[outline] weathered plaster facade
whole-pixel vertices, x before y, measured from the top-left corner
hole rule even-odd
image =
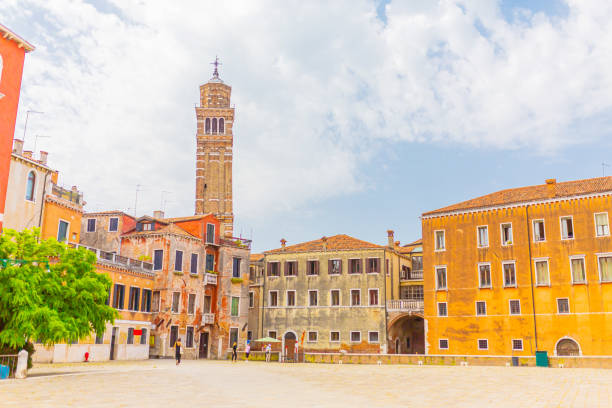
[[[106,212],[85,213],[83,216],[83,221],[81,225],[80,238],[80,243],[84,245],[100,249],[104,251],[119,253],[121,245],[121,235],[135,228],[136,222],[134,217],[121,211],[110,211]],[[113,224],[111,229],[111,218]]]

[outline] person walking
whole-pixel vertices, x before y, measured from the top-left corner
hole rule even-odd
[[[237,344],[238,343],[234,342],[232,348],[232,362],[237,361]]]
[[[175,343],[175,351],[176,365],[179,365],[181,361],[181,356],[182,352],[181,345],[181,338],[178,338]]]
[[[270,362],[271,352],[271,344],[268,344],[265,349],[266,361],[266,362]]]
[[[250,353],[250,341],[247,341],[247,343],[245,349],[246,361],[248,361]]]

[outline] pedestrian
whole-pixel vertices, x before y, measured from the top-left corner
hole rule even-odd
[[[247,343],[245,349],[246,361],[248,361],[250,353],[250,341],[247,341]]]
[[[266,358],[266,362],[270,362],[271,352],[271,344],[268,344],[265,349]]]
[[[238,343],[234,342],[232,348],[232,361],[237,361],[237,344]]]
[[[182,352],[181,345],[181,338],[179,337],[176,341],[174,347],[175,345],[175,351],[176,365],[179,365],[181,361],[181,356]]]

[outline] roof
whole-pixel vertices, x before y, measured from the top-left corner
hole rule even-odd
[[[111,211],[92,212],[88,212],[84,213],[84,216],[96,216],[115,215],[123,215],[131,218],[134,219],[134,217],[120,210],[109,210]]]
[[[435,215],[445,213],[466,210],[472,210],[489,207],[525,203],[534,201],[547,200],[607,192],[612,192],[612,176],[603,177],[557,183],[554,179],[548,180],[546,184],[537,185],[503,190],[432,211],[424,213],[423,216]]]
[[[4,25],[0,24],[0,35],[5,38],[13,41],[17,43],[20,48],[24,48],[26,53],[34,50],[35,48],[34,46],[16,34]]]
[[[264,256],[263,254],[250,254],[250,261],[253,262],[257,262],[263,260]]]
[[[399,248],[399,252],[403,254],[411,253],[415,251],[415,250],[418,252],[422,252],[422,239],[419,239],[415,241],[405,245]]]
[[[201,219],[211,215],[211,213],[206,213],[208,214],[204,214],[189,216],[181,217],[165,218],[161,219],[161,221],[166,222],[178,222],[191,221]]]
[[[178,235],[197,239],[199,238],[184,230],[178,226],[172,223],[157,230],[138,231],[134,230],[125,234],[125,236],[145,236],[150,235],[169,234]]]
[[[323,251],[323,242],[326,238],[327,251],[342,250],[367,249],[381,249],[385,247],[351,237],[345,234],[341,234],[325,238],[325,237],[315,240],[293,245],[292,245],[263,252],[266,253],[276,253],[299,252],[312,252]]]

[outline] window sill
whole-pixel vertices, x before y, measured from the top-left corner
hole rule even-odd
[[[180,271],[174,271],[173,273],[176,275],[183,275],[184,273]]]
[[[284,277],[289,278],[295,278],[298,276],[296,275],[284,275]]]
[[[570,241],[574,240],[574,237],[567,238],[563,238],[562,236],[561,241]]]
[[[437,249],[435,250],[433,251],[435,252],[445,252],[445,249]]]
[[[367,275],[377,275],[380,273],[378,272],[368,272]]]
[[[477,249],[487,249],[489,248],[488,244],[487,246],[477,246]]]
[[[552,286],[548,283],[544,284],[536,284],[536,287],[548,287]]]
[[[479,289],[492,289],[492,285],[490,286],[479,286]]]
[[[317,277],[320,275],[318,274],[308,274],[305,276],[310,277]]]
[[[195,278],[199,277],[199,274],[195,273],[190,273],[189,276],[191,277],[195,277]]]
[[[596,235],[596,238],[609,238],[610,236],[610,234],[606,234],[608,235]]]
[[[511,284],[509,285],[504,285],[503,287],[504,289],[509,288],[517,288],[517,284]]]
[[[576,282],[572,282],[572,285],[587,285],[587,282],[585,281],[580,281]]]
[[[443,292],[447,292],[448,290],[448,288],[436,288],[436,291]]]
[[[607,280],[603,281],[600,281],[600,284],[603,284],[612,283],[612,280]]]

